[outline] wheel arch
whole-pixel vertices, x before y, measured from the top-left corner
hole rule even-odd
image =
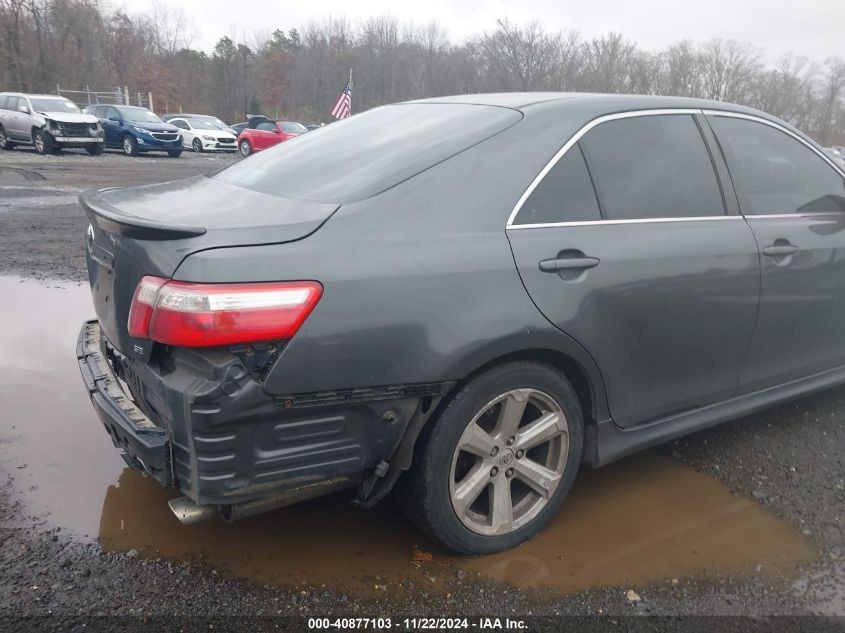
[[[597,431],[599,424],[611,420],[604,381],[598,366],[586,350],[568,336],[557,331],[544,336],[536,332],[536,339],[516,347],[507,341],[497,341],[461,364],[460,378],[440,402],[436,410],[425,423],[425,427],[430,427],[442,407],[467,383],[479,375],[497,366],[512,362],[525,361],[541,363],[560,371],[570,383],[577,396],[584,419],[584,447],[582,461],[590,466],[597,463]]]

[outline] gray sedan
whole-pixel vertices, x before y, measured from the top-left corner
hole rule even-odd
[[[513,547],[542,530],[563,503],[582,464],[593,468],[649,446],[845,380],[845,174],[817,144],[785,123],[761,112],[722,103],[678,98],[555,94],[467,95],[383,106],[308,133],[205,177],[81,196],[88,215],[87,262],[97,319],[83,324],[77,353],[86,387],[105,427],[128,463],[185,495],[170,504],[185,523],[221,514],[229,521],[343,488],[368,507],[395,489],[411,517],[430,535],[458,553],[479,554]]]

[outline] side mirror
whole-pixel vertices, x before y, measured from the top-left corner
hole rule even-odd
[[[120,118],[119,117],[111,116],[107,119],[110,121],[117,122],[119,123],[120,122]]]
[[[280,128],[273,128],[273,133],[279,135],[277,134],[281,134],[281,130],[278,129]]]
[[[25,114],[29,114],[30,112],[29,107],[25,105],[22,105],[18,106],[18,111]]]

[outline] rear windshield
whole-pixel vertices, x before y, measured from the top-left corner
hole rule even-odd
[[[519,111],[497,107],[460,104],[401,104],[379,107],[288,140],[225,169],[212,176],[233,184],[278,196],[320,202],[345,203],[363,199],[381,192],[443,160],[505,129],[521,119]]]

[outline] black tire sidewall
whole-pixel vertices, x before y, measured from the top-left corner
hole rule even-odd
[[[195,138],[192,142],[192,148],[196,153],[200,153],[203,152],[202,141],[199,139]]]
[[[548,366],[529,362],[517,362],[497,367],[475,378],[457,393],[435,421],[427,438],[415,475],[418,512],[414,513],[422,519],[425,531],[451,549],[463,554],[485,554],[512,548],[537,534],[551,521],[571,488],[580,465],[583,442],[583,418],[577,396],[565,377],[558,371]],[[462,524],[452,508],[449,489],[449,479],[454,450],[467,424],[486,405],[498,395],[517,388],[532,388],[541,391],[554,399],[562,408],[569,424],[569,450],[563,478],[545,508],[528,524],[509,534],[497,536],[487,536],[474,533]]]
[[[242,140],[238,145],[238,150],[242,157],[246,157],[251,155],[252,151],[251,144],[246,140]],[[247,146],[248,150],[245,154],[242,149],[243,144]]]

